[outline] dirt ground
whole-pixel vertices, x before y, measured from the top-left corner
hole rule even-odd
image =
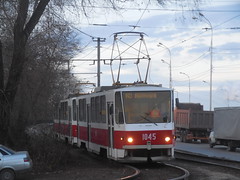
[[[52,172],[36,173],[32,173],[28,174],[23,177],[18,178],[18,180],[74,180],[114,180],[119,179],[125,177],[134,173],[134,171],[123,164],[120,164],[114,161],[106,159],[92,153],[87,152],[81,149],[73,148],[71,151],[71,163],[59,170]],[[240,172],[232,171],[228,169],[214,166],[202,165],[177,160],[169,161],[169,164],[173,164],[184,168],[188,170],[190,174],[189,180],[239,180]],[[163,180],[167,179],[167,173],[161,173],[161,170],[156,168],[151,168],[143,166],[141,169],[140,167],[141,173],[135,180]]]
[[[67,180],[65,179],[74,180],[106,180],[117,179],[130,175],[135,172],[133,170],[123,165],[116,162],[85,151],[81,149],[73,148],[71,154],[71,163],[66,167],[64,167],[60,170],[53,172],[48,172],[36,174],[37,173],[31,173],[28,178],[28,179],[35,180]]]

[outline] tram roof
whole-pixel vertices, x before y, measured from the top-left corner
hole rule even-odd
[[[92,93],[84,93],[68,94],[70,95],[66,98],[75,98],[79,96],[89,95],[91,94],[103,92],[109,91],[111,90],[116,91],[120,90],[118,91],[157,91],[162,90],[169,91],[173,89],[169,88],[163,87],[162,86],[161,84],[148,84],[142,83],[140,84],[125,84],[109,86],[104,86],[96,87]]]
[[[119,86],[120,85],[112,86],[103,86],[95,88],[94,92],[97,93],[97,92],[101,92],[111,90],[117,89],[126,91],[139,90],[159,90],[160,87],[163,90],[170,90],[169,88],[165,88],[160,84],[139,84],[125,85],[127,84],[123,85]]]

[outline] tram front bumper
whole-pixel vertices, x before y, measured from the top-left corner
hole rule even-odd
[[[124,146],[125,153],[125,157],[124,158],[120,158],[119,161],[126,162],[130,162],[128,161],[135,162],[145,162],[150,160],[155,162],[158,161],[168,161],[174,158],[174,153],[173,146],[172,144],[168,145],[155,145],[147,144],[145,145],[128,145]]]

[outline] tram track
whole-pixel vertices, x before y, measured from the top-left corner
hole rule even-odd
[[[240,162],[226,159],[222,158],[213,157],[209,157],[205,155],[199,154],[194,153],[190,152],[175,150],[175,160],[171,163],[178,165],[180,165],[187,169],[192,174],[189,176],[189,180],[200,180],[204,179],[209,180],[217,180],[224,179],[239,180],[240,174],[239,169],[240,171]]]
[[[190,174],[189,171],[181,167],[175,165],[167,164],[166,165],[176,168],[177,169],[183,170],[182,171],[185,173],[181,176],[180,176],[173,178],[167,180],[187,180]]]
[[[226,177],[230,177],[234,176],[233,180],[240,175],[239,171],[240,169],[240,162],[224,159],[213,157],[209,157],[204,155],[188,152],[175,150],[175,160],[164,163],[152,163],[152,165],[147,164],[137,165],[136,164],[132,165],[134,168],[138,169],[138,176],[130,176],[121,179],[134,179],[138,180],[159,179],[178,180],[182,180],[203,179],[201,178],[210,179],[219,179],[219,173],[226,175]],[[166,174],[162,174],[161,170],[168,172]],[[179,173],[180,171],[183,173]],[[207,173],[210,172],[210,174]],[[228,179],[230,178],[225,178]]]
[[[134,173],[130,175],[123,177],[117,180],[130,180],[136,178],[138,175],[139,177],[140,172],[141,171],[137,168],[133,166],[127,165],[124,166],[128,168],[129,168],[135,171],[134,172]]]
[[[187,152],[178,150],[175,150],[175,159],[179,160],[183,160],[185,161],[201,163],[205,164],[218,166],[221,167],[229,168],[237,170],[240,170],[240,162],[235,161],[226,159],[219,158],[213,157],[209,157],[204,155],[192,153],[191,152]]]
[[[130,168],[134,169],[135,171],[133,174],[119,179],[120,180],[128,180],[132,179],[141,180],[157,180],[161,179],[168,180],[187,180],[190,173],[185,169],[181,167],[174,165],[166,163],[138,163],[140,164],[136,164],[126,165]]]

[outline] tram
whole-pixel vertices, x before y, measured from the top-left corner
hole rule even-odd
[[[63,140],[78,147],[83,147],[92,152],[103,155],[111,159],[122,162],[155,161],[162,161],[174,158],[174,134],[173,111],[173,89],[165,88],[160,85],[152,85],[147,83],[147,80],[151,59],[148,53],[144,39],[144,33],[140,32],[122,32],[114,33],[114,39],[111,57],[106,64],[110,65],[113,83],[112,86],[98,86],[92,93],[86,94],[80,94],[61,101],[58,106],[55,120],[54,121],[54,130],[58,138]],[[137,69],[138,79],[135,83],[120,83],[121,66],[123,61],[133,62]],[[139,37],[136,41],[123,41],[128,37]],[[145,79],[142,78],[140,71],[144,72],[145,67]],[[114,76],[114,67],[117,67],[117,76]],[[135,57],[128,56],[134,52],[137,52]],[[119,46],[125,47],[121,52]],[[126,47],[129,42],[133,43]],[[131,53],[127,52],[132,49]],[[139,65],[143,62],[143,66]],[[100,70],[98,74],[100,78]],[[137,49],[136,45],[140,46]],[[120,43],[124,44],[121,46]]]
[[[83,147],[92,152],[103,155],[111,159],[122,162],[155,161],[163,161],[172,159],[174,156],[174,134],[173,111],[173,93],[172,89],[162,87],[161,85],[151,85],[142,83],[123,86],[108,86],[95,88],[95,91],[89,94],[74,96],[61,101],[58,106],[55,120],[54,121],[54,130],[58,138],[78,147]]]

